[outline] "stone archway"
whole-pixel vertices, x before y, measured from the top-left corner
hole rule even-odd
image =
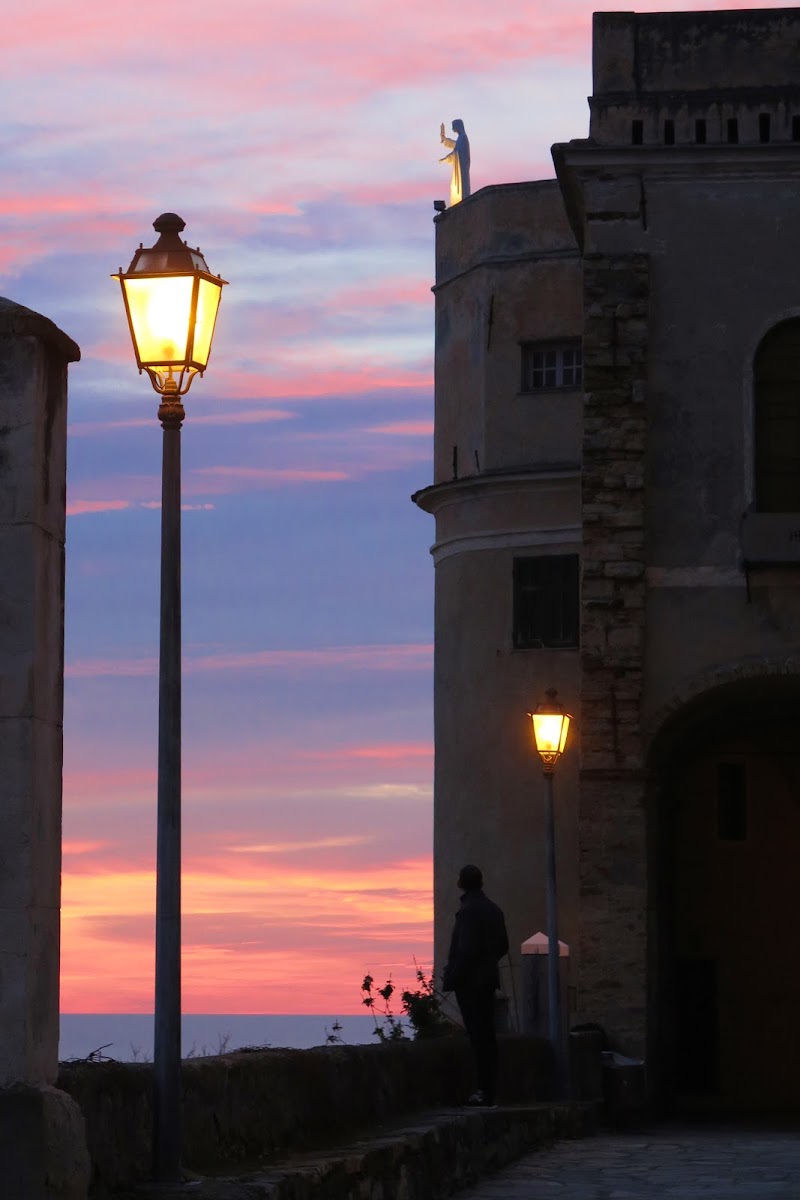
[[[696,696],[669,719],[653,743],[649,761],[652,784],[649,808],[651,945],[649,1011],[650,1055],[661,1100],[686,1110],[776,1110],[800,1107],[800,924],[796,915],[800,852],[800,675],[739,678]]]

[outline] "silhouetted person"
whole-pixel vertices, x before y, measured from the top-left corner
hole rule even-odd
[[[493,1107],[495,1103],[497,1056],[494,1004],[495,992],[499,985],[498,962],[508,951],[508,940],[503,911],[484,894],[482,874],[477,866],[470,864],[460,870],[457,886],[463,891],[460,909],[456,914],[447,963],[444,970],[443,987],[445,991],[454,991],[475,1060],[478,1089],[466,1102],[470,1107]]]

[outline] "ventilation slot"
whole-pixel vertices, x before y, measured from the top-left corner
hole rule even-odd
[[[664,123],[664,145],[675,145],[675,124],[673,119],[667,119]]]
[[[639,145],[643,144],[643,121],[640,119],[633,119],[631,127],[631,140],[633,145]]]
[[[738,118],[729,118],[727,121],[727,142],[730,144],[738,144],[739,139],[738,124]]]
[[[771,139],[771,134],[770,130],[771,124],[771,117],[769,113],[761,113],[759,116],[759,141],[763,144],[769,143]]]
[[[707,134],[706,120],[701,118],[695,121],[695,144],[706,144]]]

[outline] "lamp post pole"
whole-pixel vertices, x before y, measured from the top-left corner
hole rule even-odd
[[[554,1054],[556,1098],[563,1098],[566,1087],[560,989],[560,956],[558,931],[557,884],[555,844],[554,805],[554,769],[544,769],[545,789],[545,813],[548,957],[548,1031]]]
[[[160,237],[153,247],[139,246],[127,271],[117,272],[139,372],[146,371],[160,399],[158,417],[163,429],[161,531],[160,630],[157,831],[153,1137],[153,1175],[156,1183],[175,1184],[181,1180],[181,479],[181,426],[185,416],[182,399],[196,374],[204,374],[210,353],[221,292],[226,280],[212,274],[199,248],[192,249],[180,236],[186,224],[176,213],[163,213],[153,224]]]
[[[181,425],[186,413],[177,392],[174,397],[164,396],[157,412],[163,429],[161,532],[160,634],[158,768],[154,1079],[153,1164],[155,1180],[170,1183],[180,1181],[181,1139],[181,777]]]

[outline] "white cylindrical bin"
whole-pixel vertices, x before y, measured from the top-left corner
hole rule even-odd
[[[548,950],[548,939],[546,934],[540,931],[524,941],[521,946],[522,960],[522,1033],[545,1038],[549,1037],[548,991],[547,982]],[[568,1026],[569,946],[559,940],[559,961],[560,993],[562,1013],[562,1028],[566,1030]]]

